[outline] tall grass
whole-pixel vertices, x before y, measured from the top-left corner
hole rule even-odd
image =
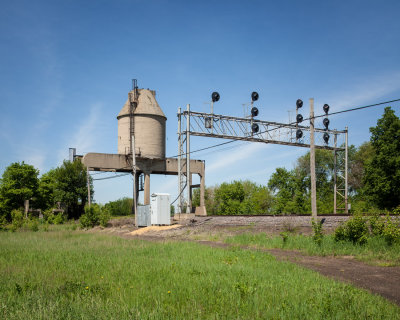
[[[388,266],[400,266],[400,244],[396,243],[389,247],[382,237],[372,237],[368,239],[367,243],[363,245],[355,244],[351,242],[335,242],[333,235],[325,235],[320,245],[315,242],[311,236],[298,235],[294,234],[287,234],[287,238],[284,242],[282,236],[271,236],[265,233],[252,234],[251,232],[238,235],[225,239],[226,243],[245,245],[253,245],[262,248],[279,248],[300,250],[312,255],[320,255],[324,256],[329,255],[350,255],[354,256],[358,259],[373,264]]]
[[[375,296],[346,284],[339,283],[292,264],[278,261],[268,254],[232,248],[228,250],[205,247],[194,243],[177,242],[155,243],[123,239],[115,237],[68,230],[59,230],[47,232],[32,232],[0,233],[0,318],[5,319],[334,319],[400,319],[400,309],[382,298]]]

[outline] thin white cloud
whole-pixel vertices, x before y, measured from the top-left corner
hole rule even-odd
[[[362,104],[377,102],[376,100],[400,89],[400,72],[396,72],[391,74],[380,75],[374,78],[369,78],[351,86],[344,92],[339,92],[335,93],[335,96],[327,100],[331,101],[331,106],[334,106],[335,110],[342,110],[351,107],[359,106]]]
[[[71,126],[71,130],[68,131],[68,133],[75,132],[72,136],[67,139],[67,143],[59,150],[58,155],[58,164],[68,157],[68,148],[72,147],[76,148],[78,153],[85,153],[90,152],[96,150],[96,146],[101,145],[102,128],[100,116],[101,115],[102,105],[101,103],[94,103],[91,107],[88,115],[83,117],[81,122],[76,129]]]

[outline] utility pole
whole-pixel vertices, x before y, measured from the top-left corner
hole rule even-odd
[[[315,164],[315,152],[314,129],[314,99],[310,97],[309,101],[310,105],[310,163],[311,185],[311,202],[312,214],[312,218],[315,219],[317,218],[317,214],[316,193],[316,187]]]
[[[345,213],[348,214],[348,208],[349,210],[348,203],[348,128],[346,125],[345,130],[345,171],[345,193],[344,191],[345,197]]]
[[[191,105],[187,104],[187,115],[186,136],[186,167],[187,171],[186,175],[187,187],[187,204],[186,213],[189,214],[191,213],[191,188],[190,183],[191,185],[190,170],[190,106]]]
[[[87,180],[88,196],[88,204],[90,209],[91,204],[91,200],[90,185],[90,181],[89,170],[87,166]]]

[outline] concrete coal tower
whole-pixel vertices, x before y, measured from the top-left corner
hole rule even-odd
[[[137,89],[136,99],[137,103],[135,108],[133,108],[133,128],[135,140],[135,152],[137,157],[152,158],[165,158],[166,128],[166,118],[155,98],[156,92],[152,90],[144,89]],[[128,93],[128,99],[121,110],[117,117],[118,121],[118,154],[130,154],[130,111],[132,98],[134,95],[134,89]]]

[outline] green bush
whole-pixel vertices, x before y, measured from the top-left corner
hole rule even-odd
[[[88,228],[92,228],[93,227],[99,223],[99,213],[100,209],[98,205],[95,204],[90,206],[85,206],[84,211],[86,212],[79,218],[80,224],[82,229]]]
[[[383,218],[381,218],[379,214],[373,214],[369,219],[369,223],[371,235],[376,236],[380,236],[383,234],[383,230],[385,225],[385,222]]]
[[[80,225],[82,229],[89,228],[91,228],[97,225],[101,225],[102,227],[106,227],[109,220],[111,216],[108,208],[104,206],[101,206],[97,204],[92,204],[90,207],[88,206],[85,207],[85,214],[80,217]]]
[[[363,216],[359,215],[355,215],[350,219],[343,225],[339,226],[335,231],[335,235],[334,237],[336,241],[350,241],[356,244],[364,244],[368,240],[369,232],[367,221]]]
[[[117,200],[108,202],[104,207],[107,208],[111,216],[127,216],[132,214],[133,199],[131,198],[126,197]]]
[[[392,215],[400,215],[400,205],[398,206],[394,209],[393,210]]]
[[[60,211],[57,215],[53,215],[54,219],[53,217],[53,224],[60,225],[58,224],[63,224],[66,220],[66,219],[65,215],[61,212]]]
[[[62,224],[66,222],[66,216],[63,212],[59,212],[56,214],[55,215],[52,208],[47,210],[43,213],[45,221],[46,221],[50,224],[54,224],[58,225]]]
[[[30,219],[26,221],[26,225],[29,230],[36,232],[39,230],[39,224],[38,219],[36,219],[32,218],[34,219]]]
[[[387,244],[390,246],[396,242],[400,242],[400,229],[398,225],[397,225],[393,222],[392,221],[389,216],[388,216],[383,228],[382,232],[382,236],[383,236]]]
[[[23,225],[23,213],[21,209],[13,209],[11,212],[12,221],[11,230],[11,231],[15,231],[22,227]]]
[[[104,227],[108,227],[107,226],[109,219],[110,221],[111,215],[109,211],[106,207],[102,207],[101,210],[99,217],[99,222],[100,226]]]

